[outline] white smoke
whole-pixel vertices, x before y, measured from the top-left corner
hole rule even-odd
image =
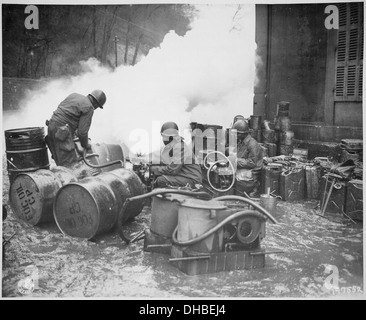
[[[221,125],[225,127],[230,126],[234,115],[242,114],[247,118],[253,111],[253,90],[255,79],[255,24],[254,5],[210,5],[196,7],[200,10],[199,17],[192,23],[192,29],[183,36],[178,36],[173,30],[167,34],[159,48],[154,48],[135,66],[121,66],[112,71],[103,67],[94,59],[81,62],[84,72],[79,76],[51,81],[41,90],[34,92],[22,102],[23,114],[4,119],[4,129],[45,125],[45,120],[50,118],[60,102],[70,93],[77,92],[85,95],[96,89],[104,90],[108,98],[103,110],[99,109],[95,111],[89,135],[93,142],[118,143],[125,143],[135,151],[144,153],[156,148],[156,144],[160,142],[159,128],[164,121],[175,121],[182,130],[189,127],[190,122],[195,121],[200,123]],[[135,139],[141,134],[139,144]]]

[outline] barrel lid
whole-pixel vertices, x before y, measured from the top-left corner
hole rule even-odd
[[[100,221],[100,212],[96,200],[91,192],[79,182],[80,183],[70,183],[64,186],[57,192],[54,203],[54,216],[56,223],[61,231],[65,234],[74,237],[89,239],[91,239],[97,232]],[[87,177],[83,182],[89,180]]]
[[[199,209],[216,210],[223,210],[227,208],[223,203],[224,202],[213,200],[206,200],[194,199],[190,198],[178,204],[181,206],[186,207]]]

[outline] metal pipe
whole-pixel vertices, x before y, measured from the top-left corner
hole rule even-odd
[[[90,163],[86,160],[87,156],[86,154],[87,150],[85,149],[84,148],[83,155],[83,159],[86,165],[92,168],[102,168],[110,166],[116,164],[120,164],[122,169],[123,167],[123,161],[121,160],[117,160],[109,162],[104,164],[98,165],[94,165]]]
[[[259,215],[257,211],[251,210],[243,210],[245,211],[241,211],[237,212],[226,218],[205,233],[199,236],[189,240],[183,241],[178,241],[177,239],[178,225],[175,229],[172,235],[172,243],[177,245],[186,246],[192,245],[204,240],[206,238],[214,233],[224,226],[224,225],[233,220],[243,216],[252,215]]]
[[[223,196],[215,198],[215,200],[219,201],[222,200],[236,200],[244,202],[252,206],[256,209],[258,210],[270,219],[274,224],[278,223],[276,219],[265,209],[258,204],[249,199],[247,199],[243,197],[232,195],[226,195],[228,196]]]
[[[269,254],[284,253],[284,251],[280,250],[278,251],[271,251],[255,252],[251,252],[248,254],[252,255],[256,255],[267,254]]]
[[[192,256],[190,257],[173,258],[171,258],[170,257],[169,262],[178,261],[187,261],[194,260],[205,259],[209,259],[212,257],[210,256]]]
[[[325,211],[329,201],[332,191],[333,187],[335,183],[335,179],[333,179],[326,199],[326,202],[325,202],[321,212],[321,215],[324,215]]]
[[[173,245],[171,244],[157,244],[153,245],[148,245],[147,247],[148,249],[151,248],[171,247]]]

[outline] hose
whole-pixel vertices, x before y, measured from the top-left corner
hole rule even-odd
[[[258,204],[251,200],[243,197],[232,195],[225,195],[227,196],[223,196],[215,198],[215,200],[219,201],[222,200],[236,200],[244,202],[252,206],[259,211],[269,218],[274,224],[278,223],[276,219],[265,209]]]
[[[132,241],[126,237],[123,232],[124,212],[125,214],[126,209],[130,203],[130,202],[142,200],[153,196],[170,193],[192,196],[207,200],[212,198],[205,192],[197,192],[188,190],[170,189],[156,189],[148,193],[129,198],[127,198],[120,211],[118,215],[117,222],[117,231],[121,239],[128,244]]]
[[[233,165],[229,159],[221,152],[217,151],[210,151],[205,157],[203,161],[203,164],[206,169],[208,169],[207,172],[207,180],[211,188],[212,188],[216,191],[221,192],[226,192],[230,190],[233,186],[235,182],[235,170]],[[225,189],[219,189],[213,186],[210,180],[210,179],[209,175],[212,169],[217,164],[221,162],[221,160],[219,160],[217,161],[208,168],[205,165],[207,157],[212,154],[218,154],[224,157],[225,160],[229,163],[232,170],[232,177],[233,175],[232,181],[229,187]]]
[[[192,245],[197,243],[203,240],[217,231],[224,226],[224,225],[233,220],[243,216],[254,215],[258,217],[263,219],[263,217],[259,216],[258,212],[257,212],[253,210],[243,210],[245,211],[240,211],[233,214],[223,220],[211,229],[205,233],[199,236],[189,240],[183,241],[178,241],[177,239],[178,225],[175,229],[172,235],[172,243],[177,245],[186,246]]]
[[[83,154],[83,159],[86,165],[92,168],[102,168],[116,164],[120,164],[122,169],[124,166],[123,161],[121,160],[117,160],[109,162],[104,164],[96,165],[89,163],[86,158],[87,154],[86,155],[87,151],[88,150],[84,149]]]

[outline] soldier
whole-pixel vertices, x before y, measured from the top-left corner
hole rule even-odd
[[[178,127],[176,123],[172,122],[165,122],[161,128],[161,133],[164,145],[165,145],[161,151],[160,156],[160,165],[151,167],[152,172],[155,176],[154,187],[181,187],[189,185],[191,188],[195,188],[195,184],[202,184],[202,174],[200,166],[196,164],[192,151],[183,140],[183,139],[178,133]]]
[[[261,147],[255,139],[250,135],[248,122],[243,120],[238,120],[233,124],[232,130],[237,133],[237,145],[232,149],[228,149],[227,152],[231,161],[235,164],[237,169],[236,174],[236,190],[240,193],[245,191],[247,193],[252,197],[258,196],[259,188],[260,184],[259,179],[259,173],[263,166],[263,152]]]
[[[48,128],[48,134],[46,140],[56,164],[61,166],[70,167],[78,162],[77,154],[75,150],[74,135],[78,136],[81,146],[85,149],[90,150],[91,146],[88,139],[88,134],[94,112],[98,107],[102,109],[106,101],[106,96],[102,90],[95,90],[86,96],[76,93],[71,94],[63,100],[55,111],[54,111],[50,121],[46,121]]]

